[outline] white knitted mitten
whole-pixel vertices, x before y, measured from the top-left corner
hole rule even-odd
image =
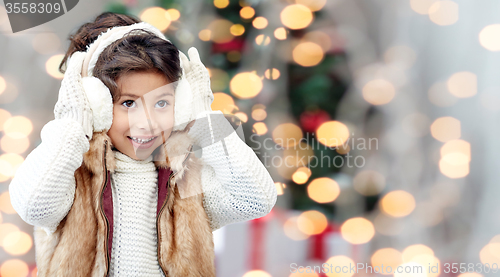
[[[86,54],[85,52],[75,52],[70,58],[67,65],[67,69],[64,75],[59,92],[58,100],[55,106],[54,111],[55,119],[69,118],[78,122],[82,127],[86,136],[89,140],[92,138],[93,130],[93,121],[92,112],[82,84],[81,70]]]
[[[205,111],[211,111],[211,105],[214,99],[210,84],[210,77],[208,71],[201,61],[198,51],[195,47],[192,47],[188,50],[189,60],[186,55],[179,51],[179,55],[181,60],[183,64],[184,69],[186,78],[190,85],[193,95],[193,114],[192,118],[196,118],[199,113]]]

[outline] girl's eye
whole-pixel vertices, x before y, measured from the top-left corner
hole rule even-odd
[[[156,103],[158,104],[160,108],[164,108],[165,107],[169,104],[168,102],[164,100],[161,100]]]
[[[128,108],[132,108],[135,107],[135,102],[136,101],[130,100],[126,100],[128,101],[125,101],[121,104]],[[128,106],[130,105],[134,105],[134,106]]]

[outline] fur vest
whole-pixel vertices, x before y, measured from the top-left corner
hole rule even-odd
[[[95,132],[91,141],[89,151],[84,154],[83,163],[75,172],[76,188],[73,205],[54,233],[49,235],[41,228],[35,227],[34,238],[38,276],[86,276],[101,277],[108,276],[113,232],[113,205],[110,181],[110,176],[115,170],[115,161],[110,139],[105,132]],[[155,165],[158,171],[158,202],[157,217],[158,255],[159,265],[167,277],[206,277],[215,276],[213,235],[208,217],[203,206],[201,182],[201,161],[191,153],[193,141],[185,131],[174,131],[166,142],[153,152]],[[187,192],[190,197],[181,198],[176,183],[181,181],[186,183]]]

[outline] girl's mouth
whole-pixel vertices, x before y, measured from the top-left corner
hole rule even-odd
[[[152,137],[148,139],[143,139],[127,136],[127,137],[132,144],[133,144],[134,148],[142,149],[146,149],[152,146],[157,138],[158,138],[158,136]]]

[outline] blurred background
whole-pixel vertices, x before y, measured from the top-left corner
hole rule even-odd
[[[63,74],[56,70],[69,44],[68,35],[106,10],[130,14],[159,28],[184,53],[191,46],[197,47],[209,72],[215,98],[212,109],[235,115],[242,120],[246,143],[253,148],[273,177],[279,196],[274,210],[263,218],[226,226],[215,232],[217,277],[374,276],[453,276],[468,277],[497,276],[500,262],[500,160],[500,124],[499,120],[500,102],[500,2],[492,0],[471,1],[457,0],[215,0],[109,1],[83,0],[67,14],[40,26],[13,34],[4,7],[0,5],[0,277],[36,276],[35,251],[33,247],[33,227],[23,222],[10,205],[8,185],[22,161],[40,142],[40,130],[52,117]],[[338,266],[364,266],[357,272],[321,273],[322,263]],[[388,267],[423,266],[424,272],[388,273]]]

